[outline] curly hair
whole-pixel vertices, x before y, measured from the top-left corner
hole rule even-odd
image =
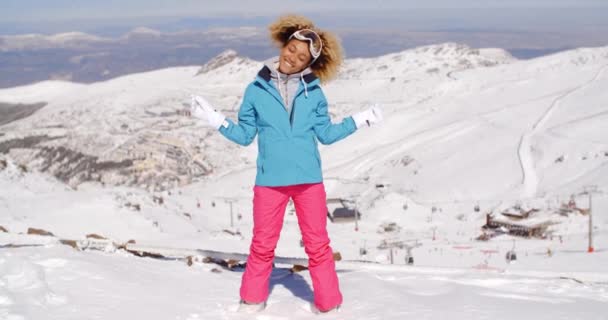
[[[321,54],[317,59],[310,67],[314,74],[319,78],[322,83],[326,83],[337,76],[340,67],[343,62],[343,51],[339,40],[337,36],[330,32],[324,31],[316,27],[311,20],[303,16],[290,14],[282,16],[269,26],[270,35],[272,40],[281,48],[287,44],[291,35],[295,32],[302,29],[309,29],[315,31],[320,37],[323,42],[323,46]]]

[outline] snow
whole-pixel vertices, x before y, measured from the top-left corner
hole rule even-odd
[[[66,81],[48,80],[29,85],[5,89],[0,89],[0,94],[2,97],[2,102],[15,103],[33,103],[49,101],[78,90],[82,90],[86,85],[69,82]]]
[[[267,309],[258,315],[243,315],[236,312],[238,290],[241,272],[212,272],[213,265],[199,265],[191,268],[181,261],[162,261],[119,254],[74,251],[67,247],[52,246],[43,249],[27,248],[9,251],[2,250],[0,258],[0,314],[6,319],[73,319],[85,317],[91,319],[129,319],[141,317],[151,319],[310,319],[311,281],[308,272],[289,275],[287,270],[276,268],[271,277],[272,290]],[[407,317],[430,319],[511,319],[515,317],[541,319],[577,318],[582,319],[603,319],[602,311],[608,298],[605,285],[597,284],[580,284],[574,280],[530,275],[524,276],[484,272],[381,266],[339,266],[340,281],[344,290],[345,303],[339,313],[320,317],[331,319],[400,319]]]
[[[146,34],[156,36],[160,36],[161,34],[161,32],[160,31],[149,28],[143,27],[138,27],[130,31],[131,34]]]
[[[36,48],[42,49],[47,48],[60,48],[69,45],[77,45],[85,42],[92,43],[106,42],[111,41],[111,39],[97,36],[81,32],[68,32],[50,35],[40,34],[32,34],[10,35],[0,36],[0,50],[18,50]]]
[[[324,87],[335,121],[378,101],[384,109],[385,121],[379,126],[360,130],[343,142],[321,147],[327,197],[350,199],[363,215],[358,223],[328,224],[332,247],[344,256],[337,266],[345,301],[339,313],[318,317],[332,319],[531,319],[604,319],[608,296],[608,194],[608,133],[605,124],[608,105],[608,48],[584,48],[520,62],[500,49],[474,49],[458,44],[441,44],[370,59],[349,59],[338,79]],[[212,264],[187,265],[184,260],[140,258],[123,251],[79,251],[58,243],[56,238],[81,239],[94,232],[122,244],[134,238],[141,245],[247,253],[252,230],[252,190],[255,172],[256,144],[242,149],[187,118],[162,119],[155,115],[182,108],[192,92],[204,95],[234,120],[242,91],[262,64],[227,52],[201,75],[199,66],[163,69],[87,85],[51,81],[0,91],[0,102],[21,103],[48,102],[46,106],[31,116],[0,127],[0,141],[36,133],[70,136],[63,144],[84,153],[119,160],[123,147],[155,151],[138,137],[154,137],[154,144],[176,144],[214,169],[209,175],[194,178],[188,183],[156,192],[124,184],[83,182],[69,186],[45,172],[39,172],[29,150],[21,149],[0,155],[0,203],[0,223],[9,233],[0,232],[0,319],[266,319],[310,319],[311,280],[307,271],[291,274],[282,265],[273,272],[267,310],[253,316],[236,313],[242,270],[228,271]],[[527,223],[553,221],[546,239],[526,239],[504,234],[488,241],[477,241],[488,212],[499,213],[517,206],[540,209]],[[288,206],[277,256],[305,257],[292,204]],[[588,209],[590,200],[584,189],[597,186],[592,196],[595,253],[587,253],[588,216],[576,212],[563,217],[554,211],[572,197],[579,208]],[[56,237],[27,235],[28,227],[51,231]],[[394,264],[390,265],[390,250],[378,248],[385,243],[403,244],[392,251]],[[405,265],[406,247],[413,247],[414,265]],[[504,255],[512,249],[518,254],[515,263],[507,262]],[[395,232],[381,228],[392,223],[399,227]],[[130,132],[119,130],[122,123],[128,123]],[[18,165],[27,162],[27,173]]]

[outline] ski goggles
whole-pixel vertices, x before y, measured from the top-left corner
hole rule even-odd
[[[290,36],[288,40],[295,38],[302,41],[309,41],[309,51],[313,59],[311,64],[321,55],[323,44],[321,39],[319,35],[315,31],[308,29],[302,29],[295,32]]]

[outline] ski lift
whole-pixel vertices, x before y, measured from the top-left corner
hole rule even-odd
[[[362,247],[360,247],[359,253],[362,257],[363,256],[367,255],[366,242],[364,239],[364,243]]]
[[[412,257],[409,253],[408,255],[406,255],[405,259],[405,263],[408,265],[412,265],[414,264],[414,260],[413,255]]]
[[[512,263],[516,261],[517,260],[517,256],[515,250],[515,240],[513,240],[513,246],[511,250],[507,252],[506,257],[507,264],[508,263]]]
[[[412,249],[418,246],[418,240],[416,240],[416,242],[413,246],[409,245],[406,245],[405,247],[407,251],[406,252],[405,261],[406,265],[412,265],[414,264],[414,260],[412,252]]]
[[[507,263],[511,263],[516,261],[517,260],[517,256],[515,251],[513,250],[509,250],[506,255],[506,259]]]

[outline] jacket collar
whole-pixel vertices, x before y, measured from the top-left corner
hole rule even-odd
[[[277,89],[272,83],[271,78],[271,71],[268,66],[264,66],[258,73],[254,82],[257,82],[259,86],[268,92],[278,101],[284,105],[283,99]],[[295,95],[296,97],[302,93],[302,91],[306,91],[306,95],[308,98],[308,89],[318,85],[320,81],[314,73],[310,73],[302,76],[305,83],[305,85],[300,87],[297,91]]]
[[[270,68],[266,65],[258,72],[258,77],[268,83],[271,81],[271,72]],[[318,80],[318,77],[313,73],[308,73],[303,76],[304,81],[308,84],[311,85],[316,80]]]

